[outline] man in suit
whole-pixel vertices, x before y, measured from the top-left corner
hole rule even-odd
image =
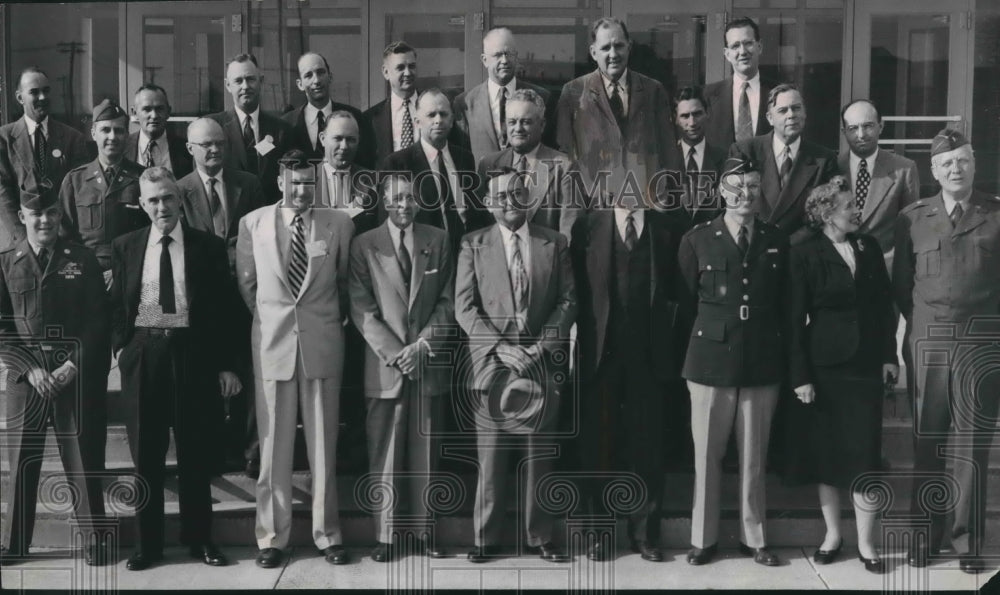
[[[369,108],[362,116],[370,122],[374,135],[376,164],[382,163],[390,153],[409,147],[418,139],[419,132],[413,124],[416,114],[415,102],[417,95],[416,83],[417,73],[417,59],[416,50],[402,41],[394,41],[387,46],[383,52],[382,75],[391,88],[389,97]]]
[[[385,211],[378,206],[377,195],[375,190],[376,176],[373,171],[360,167],[356,161],[360,144],[360,131],[358,122],[350,112],[340,111],[332,113],[326,124],[326,128],[320,138],[324,148],[324,160],[322,165],[324,194],[320,203],[335,208],[342,209],[351,216],[357,235],[375,228],[385,218]]]
[[[479,476],[474,512],[475,547],[468,553],[469,562],[482,563],[498,554],[507,511],[506,499],[512,482],[518,487],[529,551],[550,562],[568,562],[569,558],[553,541],[553,517],[536,502],[538,482],[552,469],[552,457],[543,456],[539,448],[555,427],[560,395],[568,372],[569,339],[577,304],[567,239],[556,231],[527,223],[526,193],[522,174],[506,167],[491,177],[486,200],[497,224],[469,233],[463,239],[456,272],[455,317],[469,337],[469,347],[468,410],[475,410]],[[509,456],[512,451],[523,455],[517,468],[525,472],[510,483]],[[524,408],[504,406],[508,403],[526,404]]]
[[[544,98],[531,89],[522,89],[513,92],[507,100],[505,125],[508,131],[508,148],[483,156],[478,163],[479,179],[486,179],[490,172],[498,171],[504,167],[510,167],[524,174],[527,197],[527,218],[530,223],[561,232],[569,240],[572,226],[579,213],[579,208],[572,204],[572,177],[567,173],[576,169],[567,155],[542,144],[541,140],[546,124]]]
[[[316,52],[308,52],[299,57],[297,65],[299,75],[296,81],[297,88],[303,92],[307,100],[305,104],[283,115],[282,119],[291,127],[288,148],[302,150],[309,158],[322,159],[324,155],[324,147],[320,137],[332,113],[336,111],[346,111],[352,114],[358,123],[361,131],[358,158],[359,162],[366,167],[375,166],[374,132],[371,128],[368,120],[356,107],[332,101],[330,94],[332,79],[332,73],[326,58]]]
[[[139,125],[139,131],[130,134],[127,140],[125,152],[126,158],[145,167],[158,166],[168,167],[178,181],[192,171],[191,157],[186,148],[183,140],[175,137],[167,131],[167,123],[172,111],[165,90],[156,84],[146,83],[135,92],[132,113]]]
[[[931,172],[942,188],[934,197],[916,201],[901,211],[896,228],[893,282],[898,306],[909,324],[909,338],[915,364],[916,398],[914,405],[914,481],[910,513],[915,519],[930,520],[929,536],[918,530],[910,541],[909,564],[921,568],[939,554],[946,516],[938,509],[927,510],[927,499],[915,497],[942,480],[950,457],[957,494],[950,536],[953,548],[960,556],[960,569],[970,574],[986,568],[982,550],[986,541],[985,530],[989,456],[998,423],[997,348],[993,338],[1000,293],[1000,278],[997,274],[1000,249],[1000,198],[974,190],[975,156],[967,139],[957,130],[944,129],[934,137],[931,147]],[[962,356],[962,346],[977,346],[971,358]]]
[[[726,213],[687,232],[682,239],[678,256],[682,282],[681,319],[691,332],[682,374],[687,381],[691,402],[691,429],[694,442],[695,480],[691,544],[687,562],[697,566],[708,562],[717,554],[720,488],[723,456],[735,422],[740,462],[740,551],[764,566],[780,566],[780,559],[767,548],[764,526],[766,515],[764,479],[771,422],[785,370],[784,315],[789,240],[780,230],[755,217],[753,202],[760,199],[760,174],[753,163],[743,160],[729,159],[719,188],[726,205]]]
[[[517,46],[512,32],[504,27],[491,29],[483,38],[483,52],[481,59],[488,75],[488,80],[457,96],[454,103],[455,125],[461,134],[463,143],[470,147],[477,162],[486,155],[507,148],[509,144],[506,107],[515,90],[530,89],[540,96],[545,106],[549,102],[549,91],[517,78],[518,62]]]
[[[180,222],[180,193],[170,170],[155,165],[140,175],[141,204],[153,225],[116,238],[112,244],[113,286],[111,291],[113,344],[120,365],[123,398],[137,405],[135,415],[127,421],[128,438],[138,477],[146,483],[149,498],[136,514],[135,553],[127,560],[127,570],[141,571],[161,560],[164,537],[164,467],[171,426],[174,430],[181,515],[180,542],[190,548],[190,556],[212,566],[226,566],[227,559],[211,542],[212,504],[210,482],[220,450],[216,440],[222,424],[222,399],[241,391],[241,384],[235,373],[238,355],[231,315],[236,292],[227,267],[224,241],[210,234],[191,229]]]
[[[291,532],[293,449],[297,413],[301,413],[311,469],[312,535],[315,545],[330,564],[347,564],[351,559],[342,545],[335,472],[341,384],[344,358],[344,317],[348,311],[348,249],[354,230],[349,217],[341,210],[313,208],[317,173],[302,151],[292,150],[282,158],[279,186],[284,194],[283,202],[258,209],[241,219],[237,250],[237,269],[240,293],[253,314],[252,339],[253,361],[257,387],[256,407],[261,453],[260,475],[256,488],[257,511],[255,532],[259,551],[256,564],[270,569],[281,565]]]
[[[102,272],[93,251],[57,238],[60,214],[56,191],[43,186],[41,194],[22,192],[20,218],[26,229],[26,238],[0,254],[0,338],[4,346],[0,356],[7,375],[2,418],[8,422],[4,432],[4,448],[11,474],[4,495],[6,513],[3,518],[2,539],[5,549],[0,560],[6,565],[27,557],[33,533],[39,478],[42,464],[47,426],[51,420],[71,495],[74,513],[84,536],[84,555],[87,565],[103,564],[106,553],[103,543],[94,543],[90,519],[104,517],[103,495],[99,473],[103,471],[103,452],[95,452],[95,447],[103,449],[106,430],[104,410],[110,346],[110,317]],[[49,328],[59,328],[58,338],[45,340]],[[75,343],[66,350],[66,341]]]
[[[370,471],[392,486],[398,498],[409,498],[409,516],[426,521],[430,518],[424,499],[431,475],[437,469],[438,441],[432,437],[440,432],[452,377],[447,367],[431,365],[436,350],[440,351],[440,330],[454,326],[454,267],[447,236],[443,230],[413,222],[417,209],[411,183],[405,176],[391,175],[382,180],[382,198],[389,217],[381,226],[357,237],[351,247],[351,318],[368,344],[364,347],[364,386]],[[377,544],[370,557],[377,562],[388,562],[399,555],[394,545],[393,509],[382,509],[375,514]],[[424,534],[420,539],[423,551],[434,557],[442,557]],[[402,474],[410,475],[408,493]]]
[[[677,145],[679,150],[674,158],[681,165],[683,188],[680,205],[671,205],[673,212],[686,231],[699,223],[712,220],[724,211],[715,189],[727,156],[727,148],[710,144],[704,131],[708,118],[707,103],[699,87],[687,87],[680,90],[673,100],[674,121],[679,139]]]
[[[258,177],[264,190],[266,200],[270,203],[276,202],[281,196],[277,186],[278,170],[278,161],[290,143],[291,126],[280,118],[263,112],[260,107],[260,94],[263,78],[259,71],[256,59],[252,54],[239,54],[229,61],[226,70],[226,87],[233,99],[235,109],[208,115],[222,126],[228,141],[227,167],[246,171]]]
[[[19,220],[19,198],[22,187],[34,193],[42,179],[47,179],[51,188],[60,189],[64,177],[69,170],[88,160],[86,141],[80,132],[49,117],[51,89],[47,75],[35,67],[29,67],[20,74],[15,96],[24,111],[23,117],[0,127],[0,249],[12,245],[25,237],[24,225]]]
[[[733,143],[768,133],[771,129],[771,124],[766,118],[768,96],[771,90],[769,85],[762,83],[759,71],[759,62],[763,47],[757,22],[747,17],[739,17],[727,23],[724,33],[724,56],[733,68],[733,76],[706,86],[704,95],[711,114],[705,126],[709,144],[726,149]]]
[[[734,143],[729,149],[729,156],[756,164],[760,167],[762,200],[754,201],[757,214],[764,222],[779,228],[790,236],[804,226],[804,205],[809,193],[815,186],[826,182],[839,172],[836,154],[828,149],[801,138],[806,122],[806,110],[800,91],[792,84],[781,84],[771,90],[767,100],[767,119],[774,128],[770,133]]]
[[[644,500],[629,503],[634,512],[628,516],[628,530],[632,548],[646,561],[661,562],[662,554],[656,543],[659,525],[655,512],[659,510],[664,474],[664,408],[676,397],[670,393],[670,385],[677,382],[676,323],[676,259],[679,236],[665,214],[624,201],[613,203],[576,220],[571,243],[575,278],[580,307],[577,319],[582,423],[579,440],[582,471],[600,474],[633,472],[644,483]],[[608,487],[598,480],[582,487],[596,512]],[[601,561],[613,560],[617,555],[600,540],[589,547],[588,559]]]
[[[838,157],[838,169],[845,174],[855,194],[858,208],[861,212],[861,225],[858,232],[871,235],[877,240],[885,258],[887,269],[892,270],[895,225],[898,215],[905,207],[919,199],[919,180],[917,167],[914,161],[886,150],[879,149],[878,142],[883,126],[879,112],[871,101],[862,98],[846,105],[841,112],[842,131],[850,149]]]
[[[445,229],[448,233],[453,255],[457,253],[460,239],[465,233],[489,225],[490,215],[482,209],[478,197],[480,185],[471,153],[448,141],[454,123],[450,101],[440,89],[432,88],[421,93],[417,100],[417,115],[415,123],[420,131],[419,141],[407,148],[390,154],[380,168],[381,172],[406,172],[414,183],[420,209],[415,218],[417,222]]]
[[[98,155],[94,161],[69,171],[63,181],[59,195],[63,214],[60,235],[69,241],[81,244],[94,250],[103,269],[107,287],[111,285],[111,243],[114,238],[144,226],[148,223],[139,201],[140,188],[139,180],[143,167],[123,157],[127,132],[128,116],[122,108],[112,101],[106,99],[93,110],[92,138],[97,143]]]
[[[557,137],[559,148],[578,164],[584,184],[591,189],[601,172],[610,172],[616,193],[618,186],[627,183],[646,193],[648,185],[658,171],[666,167],[669,148],[675,145],[669,119],[670,97],[659,82],[628,69],[628,60],[632,45],[625,23],[618,19],[605,17],[595,21],[590,30],[590,54],[599,67],[596,71],[565,83],[558,101]]]

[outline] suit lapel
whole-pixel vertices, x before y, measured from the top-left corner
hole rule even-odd
[[[848,270],[849,276],[849,267],[847,263],[837,250],[831,239],[821,232],[817,232],[821,235],[820,242],[821,259],[835,266],[842,267]],[[852,245],[855,249],[855,254],[857,254],[856,246],[851,241]]]
[[[495,224],[492,230],[485,234],[482,246],[482,252],[484,279],[493,279],[497,286],[488,291],[484,291],[483,295],[496,295],[501,307],[501,315],[512,318],[515,314],[513,299],[513,292],[507,265],[506,254],[502,236],[499,228],[499,224]]]
[[[800,146],[789,175],[789,183],[781,190],[778,201],[773,210],[771,220],[777,220],[795,203],[812,177],[817,167],[814,156],[809,153],[804,140],[800,142]]]
[[[308,266],[306,276],[303,282],[302,287],[303,292],[308,289],[311,282],[317,275],[329,254],[330,247],[332,243],[333,227],[332,220],[325,216],[325,210],[311,209],[312,221],[312,231],[311,238],[306,240]],[[308,254],[308,245],[312,242],[316,242],[323,241],[326,243],[326,250],[321,257],[313,257]]]
[[[617,122],[611,111],[610,104],[603,86],[603,80],[599,71],[595,70],[588,78],[586,82],[587,92],[590,101],[595,104],[607,119],[617,129]]]
[[[640,126],[644,125],[644,120],[642,117],[642,107],[646,105],[645,88],[644,82],[640,79],[634,71],[629,70],[628,75],[628,83],[629,87],[627,112],[628,116],[626,120],[628,126]]]
[[[138,162],[138,156],[139,132],[136,132],[129,135],[126,142],[125,158],[133,161]]]
[[[723,86],[723,92],[720,98],[720,105],[718,110],[713,110],[723,122],[723,129],[729,133],[724,137],[728,140],[735,140],[735,133],[733,119],[733,103],[732,99],[734,86],[734,78],[728,78]],[[762,100],[761,105],[765,104],[767,100]]]
[[[593,212],[593,223],[590,240],[587,247],[588,253],[586,261],[591,286],[595,292],[605,292],[608,284],[612,247],[614,240],[615,228],[613,210],[603,210]]]
[[[529,256],[530,260],[529,291],[527,314],[529,321],[532,316],[542,312],[542,303],[547,292],[543,289],[552,282],[553,245],[551,241],[538,235],[529,225],[530,251]],[[528,328],[535,329],[544,324],[544,319],[536,326],[532,325]]]
[[[200,175],[196,174],[197,178],[195,187],[187,189],[187,203],[190,207],[192,211],[191,215],[188,219],[188,224],[194,226],[195,222],[202,224],[199,228],[208,231],[214,232],[214,227],[209,204],[209,200],[204,185],[201,180]]]
[[[862,214],[862,223],[868,221],[874,214],[880,205],[886,198],[890,190],[896,184],[896,172],[889,168],[887,163],[887,156],[881,149],[874,164],[868,193]],[[840,169],[850,178],[849,163],[845,168]],[[852,185],[853,189],[853,180],[851,180]]]
[[[228,119],[224,127],[230,140],[229,147],[236,165],[238,169],[247,170],[247,157],[243,141],[243,137],[238,115],[234,110],[228,113]],[[262,132],[263,131],[262,124],[260,124]]]
[[[226,195],[226,214],[227,212],[226,233],[228,238],[231,231],[238,225],[239,219],[238,214],[244,212],[243,205],[245,199],[242,195],[243,190],[243,186],[235,183],[235,177],[232,173],[223,171],[223,176],[225,181]]]
[[[35,168],[33,152],[28,133],[27,126],[22,118],[16,124],[14,130],[14,152],[26,172],[35,173]],[[55,127],[50,125],[50,137]]]
[[[483,118],[478,118],[478,122],[473,124],[483,127],[485,132],[489,137],[494,146],[499,146],[499,142],[493,122],[492,116],[491,99],[489,95],[489,87],[488,81],[483,83],[477,93],[479,95],[478,100],[482,102],[484,112],[487,117]]]
[[[403,304],[407,305],[407,312],[410,298],[415,292],[411,291],[410,295],[407,294],[403,278],[402,270],[399,265],[387,223],[383,224],[376,237],[375,245],[377,258],[390,283]],[[414,247],[417,247],[417,238],[414,236]],[[422,276],[422,269],[420,275]]]
[[[284,226],[284,222],[278,205],[273,205],[269,207],[271,212],[262,216],[262,221],[264,221],[263,234],[263,243],[265,246],[264,257],[270,264],[276,275],[290,292],[290,287],[287,275],[287,268],[282,264],[278,241],[278,228]]]
[[[411,309],[416,298],[422,283],[432,245],[423,230],[414,223],[411,226],[414,250],[413,259],[413,275],[411,278],[411,288],[408,305]]]
[[[126,297],[129,307],[129,312],[137,311],[141,293],[141,280],[146,246],[148,242],[151,227],[145,227],[141,233],[136,234],[126,248],[127,252],[125,265],[126,269]],[[186,284],[191,285],[190,278]]]
[[[763,168],[762,181],[762,188],[771,188],[776,190],[777,194],[773,196],[764,195],[758,212],[764,220],[773,220],[773,215],[780,198],[780,178],[772,145],[773,139],[772,133],[764,137],[756,138],[751,142],[758,143],[763,163],[759,165]]]
[[[986,222],[986,214],[982,206],[977,199],[974,193],[969,202],[969,212],[965,213],[952,233],[952,237],[965,234]]]
[[[135,179],[130,172],[123,171],[124,161],[121,161],[115,166],[116,172],[115,176],[109,183],[106,193],[116,192],[128,185],[131,181]]]

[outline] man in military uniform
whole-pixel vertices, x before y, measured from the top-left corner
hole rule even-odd
[[[740,458],[740,551],[764,566],[779,566],[780,559],[767,549],[764,525],[766,513],[764,475],[771,421],[785,368],[782,323],[789,239],[779,229],[756,218],[754,202],[761,198],[761,179],[757,165],[745,159],[730,159],[725,163],[719,189],[726,204],[725,214],[694,227],[682,238],[678,257],[682,280],[681,319],[693,324],[682,375],[686,379],[691,399],[691,424],[695,455],[695,479],[691,548],[686,559],[692,566],[708,563],[717,553],[721,463],[735,422]]]
[[[21,193],[19,220],[26,228],[26,237],[0,254],[0,334],[2,369],[7,373],[2,417],[7,421],[3,444],[12,478],[3,493],[7,512],[3,517],[2,537],[6,550],[1,558],[4,565],[26,558],[32,538],[39,480],[47,429],[51,420],[73,502],[73,508],[87,544],[84,553],[87,564],[94,565],[104,562],[106,550],[92,542],[90,518],[104,516],[100,478],[92,475],[102,470],[105,431],[105,396],[110,346],[110,317],[101,269],[92,250],[57,238],[60,215],[56,192],[42,185],[40,194]],[[56,327],[63,334],[46,342],[47,332]]]
[[[104,272],[106,287],[111,287],[111,241],[116,237],[149,224],[139,204],[139,177],[143,170],[141,166],[124,158],[128,125],[128,115],[122,108],[112,101],[106,99],[93,109],[92,137],[98,147],[98,157],[93,161],[70,171],[64,179],[59,195],[63,215],[60,235],[70,241],[82,244],[94,250]]]
[[[953,458],[954,480],[959,485],[951,537],[954,549],[961,555],[960,569],[971,574],[985,569],[980,549],[985,541],[986,491],[989,450],[998,419],[998,387],[996,383],[996,347],[981,343],[995,342],[1000,288],[1000,199],[974,190],[975,158],[970,143],[959,131],[944,129],[933,139],[931,149],[931,173],[941,186],[939,194],[917,201],[901,211],[896,228],[893,280],[898,307],[908,322],[915,372],[916,396],[914,413],[915,453],[915,478],[911,513],[931,520],[929,540],[916,535],[909,553],[909,563],[916,567],[927,566],[928,558],[938,553],[944,530],[944,514],[926,511],[921,497],[927,483],[942,482],[947,458]],[[939,356],[931,361],[922,354],[932,351],[951,355],[944,363]],[[954,424],[953,450],[941,453]]]

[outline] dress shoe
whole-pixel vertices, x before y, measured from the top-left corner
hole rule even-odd
[[[371,559],[376,562],[382,562],[382,563],[391,561],[393,557],[392,552],[392,546],[389,544],[378,542],[377,544],[370,554]]]
[[[103,566],[109,563],[109,556],[105,542],[100,544],[88,546],[84,549],[85,563],[90,566]]]
[[[228,565],[228,561],[224,554],[220,551],[211,543],[207,543],[199,546],[191,546],[189,552],[191,557],[202,560],[206,565],[215,566],[224,566]]]
[[[319,552],[323,555],[328,563],[336,565],[343,565],[351,562],[350,556],[345,548],[341,545],[330,545]]]
[[[758,548],[751,548],[740,542],[739,551],[744,555],[753,557],[754,562],[766,566],[779,566],[781,563],[779,558],[774,554],[768,550],[766,546]]]
[[[556,563],[563,563],[571,561],[569,556],[560,548],[550,541],[539,546],[525,546],[526,553],[533,555],[537,555],[543,560]]]
[[[908,562],[911,567],[922,568],[927,566],[929,562],[929,553],[927,549],[918,547],[911,550],[908,554]]]
[[[817,549],[813,556],[813,559],[816,564],[825,565],[829,564],[836,560],[840,553],[843,545],[843,539],[841,538],[836,547],[830,550]]]
[[[962,571],[969,574],[976,574],[985,571],[986,569],[985,561],[981,557],[975,556],[964,556],[960,558],[959,566]]]
[[[648,561],[659,562],[663,560],[662,553],[658,548],[646,541],[634,541],[631,545],[632,551],[640,554],[641,558]]]
[[[486,546],[476,546],[468,552],[467,557],[468,561],[474,563],[482,563],[490,561],[499,557],[500,555],[500,546],[488,545]]]
[[[428,539],[418,541],[418,550],[420,554],[427,556],[433,559],[440,559],[448,557],[448,554],[441,548],[437,546]]]
[[[132,571],[139,571],[147,569],[162,559],[162,553],[155,554],[142,552],[136,552],[127,560],[126,569]]]
[[[249,478],[255,480],[259,480],[260,470],[260,463],[259,459],[251,459],[246,462],[245,474]]]
[[[277,568],[283,563],[283,552],[277,548],[270,547],[259,550],[256,560],[257,566],[264,568]]]
[[[883,574],[885,571],[885,565],[882,559],[878,558],[865,558],[859,552],[858,558],[863,564],[866,570],[869,572],[877,574]]]
[[[703,548],[692,547],[687,554],[687,562],[692,565],[704,565],[711,561],[717,553],[718,549],[717,543]]]

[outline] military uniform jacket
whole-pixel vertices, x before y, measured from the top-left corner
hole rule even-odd
[[[12,346],[11,337],[17,337],[30,346],[31,360],[3,358],[16,376],[44,360],[50,372],[60,366],[62,358],[59,352],[68,349],[68,358],[78,367],[85,394],[94,389],[105,390],[107,377],[88,373],[92,370],[100,369],[110,350],[110,322],[109,305],[101,268],[93,252],[85,247],[60,240],[54,245],[46,270],[42,271],[29,243],[24,239],[0,254],[0,337],[6,346]],[[46,338],[51,329],[57,329],[59,335],[38,344],[35,340]],[[5,350],[4,356],[15,355]]]
[[[678,256],[682,282],[679,292],[681,296],[682,319],[692,325],[682,376],[686,379],[703,385],[729,387],[766,385],[780,382],[785,372],[785,358],[787,293],[786,289],[789,246],[787,236],[778,229],[759,220],[755,221],[746,258],[742,257],[735,241],[724,223],[723,216],[693,228],[682,237]]]
[[[138,203],[140,191],[138,179],[144,168],[124,158],[118,165],[118,173],[111,182],[106,181],[99,160],[95,160],[90,163],[72,170],[65,177],[60,192],[60,201],[63,214],[60,236],[70,241],[81,244],[94,250],[103,269],[111,269],[111,241],[116,237],[149,225],[149,219]]]
[[[952,226],[940,192],[932,197],[919,200],[903,210],[897,221],[893,281],[896,300],[901,312],[915,325],[938,321],[963,321],[974,315],[1000,315],[1000,198],[974,190],[969,200],[969,207],[956,227]]]

